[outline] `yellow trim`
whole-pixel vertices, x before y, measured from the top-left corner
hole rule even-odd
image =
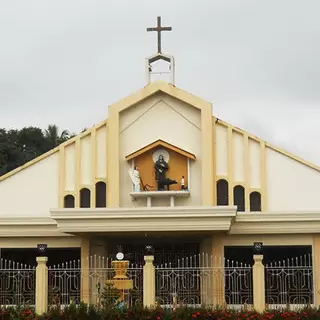
[[[92,130],[91,137],[91,181],[92,187],[90,195],[91,197],[90,202],[90,206],[91,208],[95,208],[96,190],[95,186],[96,180],[97,164],[96,143],[97,145],[96,136],[96,130]]]
[[[5,174],[1,176],[0,177],[0,182],[27,168],[31,166],[48,157],[57,152],[62,148],[67,146],[75,142],[77,138],[82,138],[90,134],[93,129],[97,129],[101,127],[106,124],[107,124],[108,119],[106,119],[93,127],[74,137],[70,139],[56,147],[28,162]]]
[[[28,162],[5,174],[1,176],[0,177],[0,182],[29,167],[46,158],[59,151],[59,147],[57,147],[53,149]]]
[[[216,191],[217,193],[216,186],[217,176],[217,171],[216,158],[217,160],[216,153],[217,148],[216,143],[216,122],[214,118],[213,121],[212,125],[213,141],[213,179],[214,183],[213,188],[213,205],[217,205],[217,198]]]
[[[231,126],[233,130],[234,131],[239,133],[243,135],[247,134],[249,138],[258,142],[264,142],[266,147],[273,150],[294,160],[315,170],[319,172],[320,172],[320,166],[318,166],[298,156],[296,156],[289,152],[281,148],[277,147],[270,143],[254,135],[253,135],[246,131],[232,125],[220,119],[216,118],[218,120],[219,124],[223,125],[227,127]]]
[[[228,191],[229,195],[228,196],[229,201],[229,206],[233,205],[234,200],[233,191],[233,178],[234,174],[233,157],[234,157],[233,152],[233,131],[231,127],[228,127],[227,130],[228,130],[227,134],[228,152]]]
[[[260,190],[261,196],[261,211],[264,212],[268,211],[268,205],[267,207],[268,199],[267,181],[266,154],[266,145],[264,141],[261,141],[260,144],[260,186],[261,192]]]
[[[63,199],[66,195],[71,195],[75,196],[76,192],[74,191],[64,191],[63,195]]]
[[[65,148],[61,146],[59,148],[59,182],[58,201],[59,207],[62,208],[64,207],[64,198],[65,180]]]
[[[76,168],[75,175],[75,184],[76,184],[75,188],[76,192],[75,199],[75,208],[79,208],[80,206],[80,199],[81,179],[82,178],[81,171],[81,142],[80,137],[76,137],[78,138],[75,141],[75,164]]]
[[[107,166],[107,175],[108,183],[113,188],[107,188],[107,202],[108,208],[120,207],[120,186],[119,145],[120,141],[119,132],[119,123],[120,113],[133,106],[158,93],[164,93],[193,107],[201,111],[201,133],[202,165],[201,190],[202,200],[202,205],[213,205],[213,187],[214,183],[213,179],[208,179],[208,177],[213,177],[213,164],[212,121],[212,104],[194,96],[182,90],[177,88],[173,85],[163,81],[155,81],[132,95],[112,105],[109,109],[108,132],[108,141],[107,145],[108,151],[107,157],[108,161]]]
[[[178,153],[184,156],[193,160],[197,159],[196,158],[195,155],[188,152],[175,146],[164,141],[160,139],[156,141],[134,152],[130,154],[125,157],[126,161],[132,160],[133,159],[146,152],[156,147],[160,147],[159,146],[169,149]]]
[[[228,177],[229,176],[223,175],[217,175],[216,178],[216,182],[223,179],[224,180],[226,180],[229,184]]]
[[[249,138],[247,133],[244,133],[243,137],[244,149],[244,154],[243,152],[244,158],[244,179],[245,199],[245,211],[249,211],[250,209],[250,199],[249,195],[250,179],[250,163],[249,144]]]

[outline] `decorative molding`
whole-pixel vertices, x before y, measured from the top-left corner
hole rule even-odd
[[[13,218],[0,218],[0,239],[6,237],[60,237],[70,237],[73,235],[63,233],[58,230],[56,221],[50,218],[37,218],[33,217],[29,218],[19,217]]]
[[[195,158],[197,157],[193,154],[180,148],[175,146],[160,139],[156,141],[132,153],[126,156],[125,159],[128,161],[135,158],[144,153],[154,148],[159,147],[163,147],[178,153],[184,156],[193,160],[197,159]]]
[[[298,211],[296,212],[274,212],[270,213],[266,212],[262,213],[238,213],[233,225],[231,227],[229,234],[293,234],[316,233],[320,232],[320,211]]]
[[[76,233],[87,232],[89,228],[91,232],[119,232],[164,231],[229,231],[232,221],[236,215],[236,207],[179,207],[163,208],[157,207],[128,209],[130,208],[104,209],[55,209],[51,210],[51,216],[58,222],[58,228],[61,232]]]

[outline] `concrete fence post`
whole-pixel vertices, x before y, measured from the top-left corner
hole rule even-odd
[[[144,264],[143,271],[143,304],[144,306],[149,308],[155,306],[155,267],[153,263],[154,259],[154,256],[148,255],[150,256],[144,256],[145,266]]]
[[[254,255],[253,257],[254,261],[253,270],[253,306],[256,311],[261,313],[265,311],[265,268],[262,262],[263,260],[263,255]]]
[[[35,300],[36,308],[36,312],[39,316],[47,312],[48,308],[48,269],[47,264],[48,258],[46,257],[37,257],[36,259],[37,263],[36,272],[36,288],[35,292],[36,302]]]

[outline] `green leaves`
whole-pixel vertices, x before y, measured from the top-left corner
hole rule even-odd
[[[49,125],[45,130],[39,129],[41,128],[31,126],[23,128],[19,130],[14,129],[8,130],[0,127],[0,176],[5,174],[26,163],[46,152],[56,147],[72,137],[73,135],[66,130],[60,131],[56,125]]]

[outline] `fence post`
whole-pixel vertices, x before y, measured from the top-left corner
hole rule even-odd
[[[46,257],[41,256],[36,258],[37,263],[36,272],[36,293],[35,291],[36,299],[36,312],[39,316],[47,312],[48,304],[48,269],[47,264],[48,258]]]
[[[149,256],[144,256],[145,266],[144,264],[143,271],[143,305],[146,307],[151,307],[155,305],[155,268],[153,264],[154,259],[154,255],[147,255]]]
[[[254,308],[256,311],[261,313],[265,311],[265,269],[263,263],[262,264],[263,259],[263,255],[261,254],[255,254],[253,257],[254,261],[253,270],[253,304]]]

